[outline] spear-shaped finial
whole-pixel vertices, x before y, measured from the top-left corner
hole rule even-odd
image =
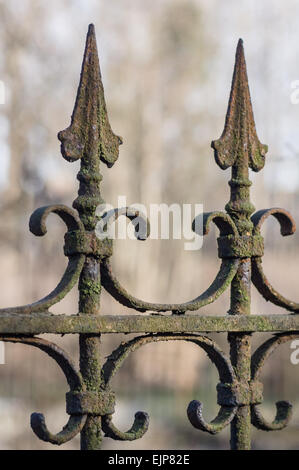
[[[86,230],[94,230],[97,221],[96,212],[97,205],[104,203],[100,192],[100,184],[102,177],[100,173],[100,160],[106,163],[108,167],[112,166],[118,157],[119,151],[119,146],[122,142],[121,138],[115,135],[112,131],[108,118],[104,95],[104,91],[101,77],[94,26],[90,25],[88,30],[79,86],[74,109],[71,120],[71,125],[66,129],[58,133],[58,137],[61,142],[61,149],[63,157],[69,161],[81,160],[80,170],[77,177],[80,182],[79,193],[73,205],[78,211]]]
[[[94,25],[90,24],[88,30],[85,49],[81,73],[80,81],[70,127],[58,133],[58,137],[62,144],[61,149],[63,157],[69,161],[74,161],[78,159],[90,159],[99,158],[109,166],[112,166],[118,157],[118,150],[119,146],[122,142],[121,138],[115,135],[112,131],[108,118],[99,63]]]
[[[246,66],[242,39],[239,39],[236,54],[235,64],[230,96],[224,130],[220,138],[212,142],[211,146],[215,151],[215,158],[218,165],[223,169],[236,165],[245,166],[250,167],[253,171],[258,171],[262,169],[265,163],[265,155],[268,149],[267,146],[260,143],[256,132],[248,82]]]

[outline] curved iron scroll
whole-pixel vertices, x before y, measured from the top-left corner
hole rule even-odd
[[[141,312],[150,311],[164,312],[171,311],[174,313],[184,313],[187,311],[195,311],[202,307],[215,301],[227,288],[230,284],[236,273],[239,265],[239,259],[224,259],[214,280],[207,290],[193,300],[179,304],[165,304],[146,302],[131,295],[127,291],[119,282],[113,273],[110,261],[107,257],[101,264],[101,278],[102,284],[106,291],[115,298],[118,302],[127,307]],[[220,231],[220,236],[232,234],[236,236],[237,232],[236,227],[230,216],[222,212],[212,212],[203,214],[203,235],[208,234],[210,222],[214,222]],[[133,213],[128,214],[125,207],[117,213],[117,217],[120,215],[126,215],[132,222]],[[141,219],[148,232],[149,225],[144,222],[142,215],[138,213],[138,220]],[[143,237],[139,237],[135,230],[136,238],[144,239],[145,227],[142,231]],[[198,225],[195,218],[193,225],[194,231]]]
[[[111,380],[129,354],[144,345],[149,343],[162,341],[181,340],[191,342],[202,348],[217,368],[221,383],[228,384],[232,384],[235,380],[235,374],[232,366],[229,360],[217,345],[210,339],[206,337],[192,334],[188,335],[164,334],[156,334],[137,337],[127,343],[121,344],[108,358],[102,369],[103,385],[105,390],[109,389]],[[237,408],[236,406],[221,406],[217,416],[213,421],[209,423],[204,420],[202,413],[202,405],[199,401],[193,400],[189,405],[187,411],[188,417],[192,425],[198,429],[212,434],[216,434],[229,424],[235,415]],[[102,426],[106,436],[110,437],[116,440],[134,440],[142,437],[148,429],[149,419],[147,413],[138,411],[135,415],[134,423],[130,429],[126,432],[119,431],[112,422],[112,415],[103,416]]]
[[[143,312],[150,310],[160,312],[172,311],[176,313],[183,313],[187,311],[194,311],[216,300],[226,289],[230,284],[236,273],[239,265],[239,260],[232,259],[234,260],[227,259],[222,261],[219,271],[213,282],[207,290],[199,296],[192,300],[181,304],[163,304],[147,302],[141,300],[129,294],[121,285],[113,274],[111,264],[107,258],[101,264],[101,268],[102,284],[108,293],[114,297],[118,302],[127,307]]]
[[[76,254],[74,255],[70,255],[67,267],[59,283],[53,291],[43,298],[31,304],[5,309],[0,309],[0,312],[28,313],[39,312],[48,310],[51,306],[63,299],[66,295],[73,287],[77,281],[82,270],[85,258],[85,254]],[[69,232],[77,230],[84,230],[84,227],[77,213],[72,209],[64,205],[48,205],[40,208],[34,211],[30,218],[29,225],[30,231],[37,236],[42,236],[47,233],[46,220],[49,214],[54,213],[58,215],[65,223]]]
[[[299,312],[299,303],[294,302],[284,297],[277,291],[273,287],[268,280],[263,271],[262,264],[262,259],[259,257],[252,257],[252,281],[259,292],[266,300],[286,309],[293,312]],[[263,222],[271,215],[276,218],[280,225],[282,237],[291,235],[295,232],[296,228],[294,220],[289,212],[280,208],[273,208],[271,209],[261,210],[255,213],[252,217],[256,232],[259,233]]]
[[[276,416],[272,423],[269,422],[263,417],[261,412],[257,405],[252,405],[251,408],[252,413],[251,418],[252,424],[259,429],[267,431],[281,430],[287,426],[292,416],[292,405],[286,401],[278,401],[276,404]],[[278,346],[295,338],[299,338],[299,333],[288,332],[286,333],[277,334],[261,345],[255,352],[252,357],[251,368],[252,380],[257,380],[259,377],[263,366],[265,362]]]
[[[81,391],[86,389],[81,376],[77,371],[70,357],[63,350],[53,343],[37,337],[20,337],[0,336],[0,341],[25,344],[35,347],[45,352],[57,362],[66,378],[71,391]],[[71,415],[68,422],[58,434],[53,434],[48,429],[45,420],[44,415],[40,413],[33,413],[31,416],[31,426],[35,434],[42,440],[53,444],[60,445],[65,443],[77,435],[82,429],[88,416],[83,414],[79,415]]]
[[[108,211],[103,214],[96,214],[101,217],[96,226],[96,233],[100,236],[107,233],[112,224],[121,216],[127,217],[134,226],[134,233],[135,237],[139,240],[145,240],[149,236],[150,232],[150,226],[149,222],[147,218],[143,213],[136,209],[129,207],[124,207],[120,208],[115,208]]]

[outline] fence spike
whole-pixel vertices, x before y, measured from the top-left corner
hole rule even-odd
[[[242,39],[239,39],[236,52],[235,64],[229,101],[223,133],[219,139],[213,141],[211,145],[214,150],[216,163],[223,169],[236,165],[246,166],[257,172],[262,169],[265,163],[265,155],[268,149],[267,145],[261,144],[258,138],[256,131],[251,101]]]
[[[90,24],[88,30],[79,86],[74,109],[71,120],[71,125],[63,131],[59,132],[58,137],[62,144],[61,151],[64,158],[68,161],[75,161],[81,158],[91,161],[98,157],[110,167],[114,164],[118,157],[119,151],[119,146],[122,142],[122,139],[114,134],[109,123],[104,95],[104,90],[102,82],[96,40],[94,25]]]

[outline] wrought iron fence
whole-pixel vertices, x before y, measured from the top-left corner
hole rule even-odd
[[[185,341],[194,343],[205,351],[218,370],[220,382],[217,386],[219,410],[217,416],[209,423],[204,418],[200,401],[192,400],[187,409],[188,419],[195,428],[215,435],[231,424],[231,449],[250,449],[251,424],[265,431],[281,430],[286,427],[291,417],[292,405],[284,400],[276,403],[276,416],[271,423],[264,418],[258,406],[263,400],[260,373],[267,358],[278,346],[299,336],[299,304],[286,299],[275,290],[265,276],[262,265],[263,241],[260,231],[263,223],[271,214],[278,220],[283,237],[295,232],[295,221],[285,209],[277,208],[255,211],[250,199],[249,167],[256,172],[264,168],[267,146],[259,142],[256,132],[250,96],[242,40],[238,44],[230,97],[224,130],[220,138],[212,142],[217,164],[223,169],[232,167],[230,198],[225,211],[205,213],[203,219],[203,235],[208,233],[211,221],[219,228],[218,255],[222,261],[219,272],[210,287],[196,299],[180,304],[158,304],[146,302],[132,296],[121,286],[111,268],[112,242],[108,237],[101,239],[96,236],[95,229],[99,218],[95,210],[103,201],[100,191],[100,160],[110,168],[117,159],[121,138],[114,134],[109,124],[100,72],[94,27],[89,25],[79,87],[70,126],[58,134],[63,157],[70,162],[80,159],[81,167],[77,177],[80,183],[78,196],[73,205],[75,210],[63,205],[52,205],[37,209],[30,218],[30,231],[38,237],[46,234],[46,219],[51,212],[57,214],[66,225],[64,252],[68,259],[66,271],[56,288],[47,296],[30,305],[0,310],[0,341],[31,345],[45,352],[57,362],[66,377],[70,390],[66,395],[66,409],[70,416],[67,425],[57,434],[50,433],[42,414],[32,413],[31,426],[35,434],[44,441],[59,445],[68,441],[81,432],[81,449],[100,449],[103,435],[118,440],[134,440],[142,437],[148,429],[149,418],[146,412],[136,412],[132,427],[125,432],[118,429],[113,422],[115,395],[110,386],[111,380],[130,353],[149,343],[163,341]],[[35,336],[44,333],[67,334],[79,334],[80,372],[69,356],[55,344]],[[250,295],[251,281],[265,299],[289,311],[289,314],[263,315],[250,315]],[[145,315],[125,315],[121,316],[101,315],[100,296],[102,287],[121,304],[138,312],[151,312]],[[79,280],[79,313],[75,315],[52,315],[48,310],[67,295]],[[100,336],[114,333],[143,333],[116,348],[102,366]],[[196,311],[217,299],[229,286],[231,290],[229,315],[215,316],[185,313]],[[201,333],[227,332],[231,357],[226,356],[215,342]],[[257,332],[275,332],[273,336],[263,344],[251,355],[251,335]],[[134,222],[137,216],[141,225],[140,214],[127,208],[115,211],[114,216],[124,215]]]

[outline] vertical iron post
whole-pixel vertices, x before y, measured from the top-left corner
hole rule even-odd
[[[236,53],[236,57],[230,97],[224,130],[219,140],[211,142],[215,152],[215,158],[218,165],[223,169],[232,166],[232,177],[229,183],[231,190],[230,200],[226,206],[226,210],[236,225],[239,235],[241,244],[246,242],[253,234],[253,224],[250,218],[255,209],[250,200],[250,192],[249,167],[254,171],[259,171],[264,166],[267,147],[259,142],[256,132],[251,102],[242,40],[239,40]],[[250,315],[251,265],[251,258],[245,257],[240,259],[240,264],[237,272],[231,284],[231,301],[229,315]],[[230,345],[231,362],[235,369],[237,379],[241,385],[250,383],[251,373],[250,367],[251,361],[251,346],[250,335],[245,333],[229,333],[228,338]],[[251,426],[250,405],[240,405],[231,425],[231,449],[250,449],[250,432]]]
[[[112,132],[108,119],[100,70],[94,26],[90,25],[88,30],[80,80],[77,96],[70,127],[58,134],[59,139],[62,143],[62,156],[69,161],[81,160],[80,170],[77,176],[80,183],[78,196],[72,205],[78,212],[87,234],[94,235],[98,218],[96,212],[98,206],[104,203],[100,190],[100,183],[102,179],[100,172],[100,159],[110,168],[118,157],[118,147],[122,140]],[[100,272],[101,255],[98,250],[94,251],[87,255],[79,280],[79,313],[97,315],[100,311],[101,277]],[[86,390],[97,395],[101,394],[101,369],[100,334],[80,334],[80,369],[86,386]],[[102,439],[101,422],[101,416],[89,414],[85,425],[81,433],[81,449],[95,450],[100,448]],[[95,246],[100,244],[95,242]]]

